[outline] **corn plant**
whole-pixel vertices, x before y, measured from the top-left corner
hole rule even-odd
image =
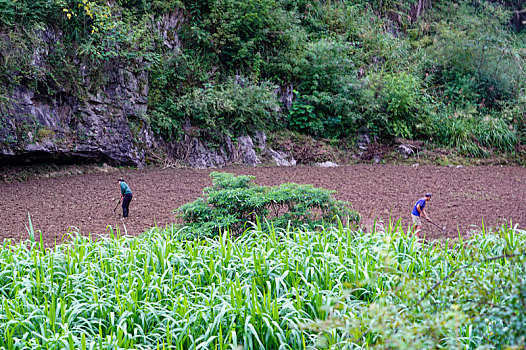
[[[109,228],[109,237],[97,240],[70,231],[70,240],[51,249],[41,249],[38,242],[25,242],[15,245],[5,242],[0,251],[0,349],[238,349],[375,348],[475,348],[488,343],[498,348],[507,345],[523,346],[525,329],[523,312],[525,259],[521,253],[526,241],[526,232],[506,225],[493,234],[485,230],[465,241],[424,243],[408,236],[398,223],[389,223],[385,232],[366,233],[338,223],[312,231],[287,227],[277,229],[256,219],[253,226],[235,238],[226,231],[214,239],[205,238],[186,240],[185,230],[177,227],[153,228],[139,237],[127,237]]]

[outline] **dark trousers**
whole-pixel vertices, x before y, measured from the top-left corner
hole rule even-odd
[[[122,207],[123,213],[123,217],[128,217],[129,209],[129,205],[132,198],[133,197],[131,193],[128,193],[123,196]]]

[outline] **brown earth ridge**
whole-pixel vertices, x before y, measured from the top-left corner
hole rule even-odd
[[[10,239],[16,242],[27,238],[28,212],[36,230],[41,230],[46,246],[62,241],[70,227],[77,227],[83,235],[101,236],[108,234],[108,227],[118,227],[129,234],[137,235],[154,226],[163,227],[175,221],[174,209],[201,196],[203,189],[211,184],[209,175],[213,170],[256,176],[256,184],[271,186],[292,182],[337,190],[335,197],[352,203],[354,209],[360,212],[365,219],[377,217],[384,221],[401,219],[403,227],[407,228],[411,224],[410,212],[415,201],[427,191],[432,192],[433,196],[427,207],[428,213],[432,219],[441,225],[448,225],[445,235],[438,229],[424,222],[424,231],[428,239],[454,238],[484,224],[488,227],[499,225],[506,220],[522,228],[526,222],[526,167],[488,166],[455,168],[434,166],[361,165],[327,168],[307,166],[285,167],[230,167],[219,170],[173,169],[131,170],[34,180],[17,183],[0,183],[0,242]],[[134,197],[130,206],[130,218],[124,221],[119,220],[120,206],[114,214],[113,209],[120,197],[117,178],[123,176],[132,189]]]

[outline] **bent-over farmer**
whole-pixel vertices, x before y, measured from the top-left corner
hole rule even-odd
[[[418,237],[419,232],[420,232],[422,227],[421,218],[422,214],[425,217],[428,222],[432,220],[428,217],[428,216],[425,210],[426,202],[430,200],[432,196],[432,194],[430,193],[426,193],[424,197],[425,198],[420,198],[415,204],[412,210],[411,214],[413,222],[415,235]]]
[[[133,197],[132,192],[130,188],[124,180],[123,178],[119,178],[118,180],[120,185],[121,196],[123,215],[123,219],[127,218],[129,213],[129,205],[132,198]]]

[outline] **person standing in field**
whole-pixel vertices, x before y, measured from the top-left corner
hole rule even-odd
[[[129,211],[129,205],[133,197],[132,192],[130,188],[124,180],[123,178],[119,178],[120,189],[121,193],[121,198],[123,214],[123,218],[121,219],[125,219],[128,217]]]
[[[415,204],[412,210],[411,214],[413,222],[415,235],[418,237],[419,232],[420,232],[422,227],[421,218],[422,214],[423,215],[429,223],[431,220],[428,216],[425,210],[426,203],[431,199],[432,195],[431,193],[426,193],[424,197],[425,198],[420,198]]]

